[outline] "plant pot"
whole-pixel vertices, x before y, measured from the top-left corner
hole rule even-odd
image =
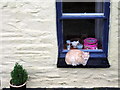
[[[10,90],[26,90],[26,82],[23,84],[18,86],[14,85],[13,86],[10,82],[9,86],[10,84]]]

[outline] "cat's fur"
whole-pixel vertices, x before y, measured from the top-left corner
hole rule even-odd
[[[89,52],[84,52],[77,49],[73,49],[69,51],[66,55],[65,60],[68,65],[76,66],[81,64],[85,66],[86,65],[89,58]]]

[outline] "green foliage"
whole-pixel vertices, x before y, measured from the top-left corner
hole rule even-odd
[[[99,88],[95,88],[92,90],[101,90]]]
[[[21,85],[26,82],[28,78],[28,74],[26,70],[21,66],[23,65],[21,65],[17,63],[16,63],[12,72],[11,71],[11,76],[12,80],[11,78],[11,84],[19,86],[17,85]]]

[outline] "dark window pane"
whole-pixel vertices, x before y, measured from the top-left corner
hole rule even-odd
[[[90,36],[95,36],[95,20],[91,19],[83,19],[79,20],[63,20],[63,30],[64,36],[68,35],[72,36],[70,35],[74,36],[73,35],[79,36],[81,34],[88,34]]]
[[[99,47],[97,48],[101,49],[103,47],[101,45],[102,41],[101,43],[102,40],[101,41],[102,37],[102,32],[103,28],[102,28],[99,30],[98,31],[94,29],[100,28],[98,27],[100,26],[96,27],[97,25],[95,23],[99,22],[93,19],[82,19],[80,20],[63,20],[63,33],[64,45],[64,49],[66,49],[67,48],[66,43],[67,40],[74,41],[80,40],[78,41],[82,44],[84,44],[84,39],[92,37],[92,38],[96,38],[100,40],[97,41],[101,42],[99,43]]]
[[[63,9],[63,13],[96,13],[94,12],[102,13],[103,11],[103,3],[101,2],[64,2],[62,3]]]

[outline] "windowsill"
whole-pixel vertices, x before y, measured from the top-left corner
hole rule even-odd
[[[92,50],[90,49],[77,49],[85,52],[103,52],[103,50],[101,49]],[[70,51],[65,49],[62,51],[64,53]]]
[[[65,58],[58,58],[57,67],[60,68],[109,68],[110,66],[110,65],[107,58],[89,58],[89,59],[86,66],[80,65],[77,66],[67,65],[65,61]]]
[[[105,53],[101,52],[90,52],[90,58],[106,58],[107,56]],[[65,58],[67,52],[63,52],[59,54],[59,58]]]
[[[80,18],[84,19],[82,18],[87,19],[87,18],[90,19],[100,18],[105,19],[106,18],[104,14],[105,13],[63,13],[60,19],[82,19]]]

